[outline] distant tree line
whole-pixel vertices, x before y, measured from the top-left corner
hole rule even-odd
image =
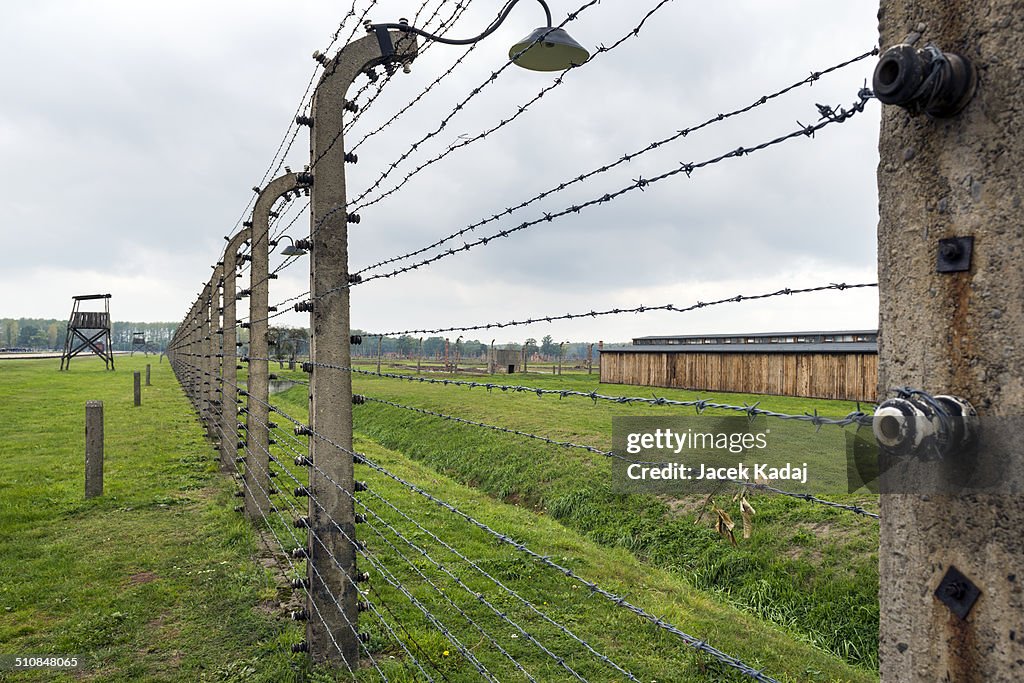
[[[9,348],[26,348],[34,350],[63,350],[67,328],[67,320],[32,318],[2,318],[0,322],[0,347]],[[110,335],[114,351],[127,351],[131,349],[133,332],[143,332],[150,349],[158,353],[164,351],[178,324],[169,322],[129,322],[113,321]]]

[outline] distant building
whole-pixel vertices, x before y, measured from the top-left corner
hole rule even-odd
[[[877,330],[848,331],[762,333],[722,335],[650,336],[633,339],[632,345],[606,345],[600,352],[600,382],[704,390],[869,401],[875,400],[878,370]]]
[[[519,349],[494,349],[494,372],[501,374],[513,374],[521,371],[522,353]]]

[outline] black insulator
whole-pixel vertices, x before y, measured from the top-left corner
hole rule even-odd
[[[308,126],[312,127],[314,121],[312,117],[302,115],[298,115],[295,120],[298,125]]]
[[[298,609],[300,610],[291,611],[289,615],[291,620],[296,621],[304,621],[308,619],[308,615],[305,609]]]
[[[366,400],[364,396],[357,394],[353,394],[352,399],[353,404],[358,405],[365,404]]]
[[[294,460],[294,464],[297,466],[311,466],[312,464],[308,457],[304,456],[297,456]]]
[[[235,492],[234,496],[240,498],[244,498],[244,492],[240,490]]]
[[[294,304],[293,309],[297,312],[313,312],[313,301],[304,301]]]
[[[314,367],[312,362],[303,362],[301,365],[303,372],[308,373],[312,373]]]
[[[351,213],[347,215],[347,222],[350,223],[357,224],[361,222],[361,219],[359,215],[355,213]]]
[[[357,572],[354,578],[356,582],[368,582],[370,579],[370,574],[367,572]]]
[[[358,633],[357,637],[360,643],[368,643],[371,638],[370,633]]]
[[[291,580],[291,587],[294,589],[304,589],[308,588],[309,583],[307,579],[303,578],[295,578]]]
[[[307,642],[303,641],[290,646],[293,653],[309,652],[309,646]]]
[[[291,551],[291,557],[296,559],[300,559],[308,557],[308,552],[306,548],[300,547],[301,548],[296,548]]]
[[[358,155],[351,153],[345,153],[344,160],[349,163],[354,163],[352,164],[358,163]]]
[[[309,517],[299,517],[294,520],[293,524],[295,528],[309,528]]]
[[[362,282],[362,277],[358,274],[350,274],[348,277],[348,282],[351,284],[357,284]]]
[[[296,174],[296,182],[299,186],[304,187],[308,187],[314,185],[314,175],[308,171],[304,171]]]
[[[308,487],[301,486],[295,488],[293,493],[295,497],[309,497],[309,491]]]
[[[360,335],[352,335],[350,338],[350,343],[353,345],[361,345],[362,343],[362,336]]]
[[[356,492],[363,491],[368,491],[368,486],[365,481],[360,481],[356,480],[354,484],[354,489]]]
[[[344,109],[353,113],[359,111],[359,106],[354,102],[345,100]],[[375,81],[376,75],[372,70],[373,69],[368,69],[367,71],[368,77],[372,72],[374,77],[370,79]]]

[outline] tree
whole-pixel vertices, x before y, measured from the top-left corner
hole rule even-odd
[[[47,328],[47,341],[49,349],[57,349],[58,331],[58,326],[56,322],[51,322]]]
[[[557,348],[553,340],[553,338],[550,334],[544,336],[541,341],[540,352],[548,357],[555,355]]]
[[[25,325],[20,331],[18,338],[18,345],[22,347],[33,348],[38,348],[43,346],[46,342],[45,334],[37,327],[33,325]]]
[[[3,324],[5,345],[8,347],[12,347],[16,345],[19,337],[19,324],[16,320],[10,319],[5,319]]]

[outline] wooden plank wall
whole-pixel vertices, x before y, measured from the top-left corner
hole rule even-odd
[[[874,401],[876,396],[878,354],[716,353],[659,353],[655,352],[635,353],[606,351],[601,354],[600,382],[704,390],[866,401]]]

